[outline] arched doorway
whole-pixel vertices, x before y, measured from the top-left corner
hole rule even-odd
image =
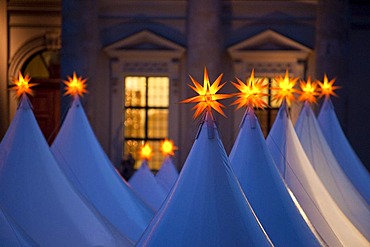
[[[28,74],[31,78],[30,84],[31,82],[37,84],[33,89],[34,95],[30,97],[33,107],[33,111],[39,125],[45,137],[49,144],[53,141],[58,131],[60,123],[60,102],[61,98],[60,87],[61,80],[60,79],[60,65],[59,50],[42,50],[29,58],[24,64],[21,70],[22,74]]]

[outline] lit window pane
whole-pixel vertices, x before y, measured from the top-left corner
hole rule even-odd
[[[168,135],[168,110],[166,109],[151,109],[149,110],[148,111],[148,138],[166,138]]]
[[[135,162],[134,168],[136,169],[140,166],[141,162],[140,157],[140,151],[144,141],[131,140],[127,140],[125,143],[124,148],[124,154],[131,154]]]
[[[161,141],[148,141],[148,143],[151,147],[152,149],[153,155],[149,161],[148,160],[148,165],[151,170],[159,170],[162,164],[164,158],[160,150]]]
[[[146,104],[146,78],[144,77],[126,77],[125,80],[125,105],[126,107],[133,106],[145,106]]]
[[[124,132],[125,138],[144,138],[145,136],[145,110],[128,108],[130,109],[125,110],[124,128]]]
[[[169,78],[167,77],[149,77],[148,80],[148,106],[151,107],[168,107],[169,103]]]

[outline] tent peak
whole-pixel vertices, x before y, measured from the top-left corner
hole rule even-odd
[[[80,107],[81,105],[81,101],[79,95],[74,95],[73,98],[72,105],[71,103],[71,108],[74,107]]]
[[[20,98],[20,103],[19,101],[18,109],[22,109],[27,110],[32,109],[32,105],[27,95],[24,93]]]
[[[244,123],[248,116],[249,116],[250,125],[251,129],[255,129],[257,126],[257,120],[255,114],[254,108],[250,106],[248,106],[245,112],[241,122],[239,128],[242,128],[244,124]]]
[[[208,111],[206,111],[203,117],[203,119],[201,123],[200,124],[196,137],[197,140],[198,138],[200,133],[204,125],[205,124],[206,124],[208,135],[208,139],[214,139],[215,137],[215,130],[217,130],[216,121],[212,113]]]
[[[284,113],[285,114],[287,115],[285,116],[289,118],[289,113],[286,100],[284,99],[281,104],[280,108],[281,110],[279,112],[279,117],[280,119],[284,117]]]

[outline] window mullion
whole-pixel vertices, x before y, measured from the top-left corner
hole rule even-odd
[[[145,103],[145,132],[144,131],[145,135],[144,133],[145,143],[148,139],[148,116],[149,108],[148,103],[149,99],[148,101],[149,95],[148,97],[149,93],[149,84],[148,86],[149,82],[148,77],[146,77],[146,86]]]

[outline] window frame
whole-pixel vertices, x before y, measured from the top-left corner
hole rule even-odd
[[[124,75],[123,82],[124,85],[123,90],[124,95],[126,95],[126,78],[131,77],[145,77],[145,102],[144,106],[137,106],[139,105],[131,106],[126,106],[125,99],[126,101],[126,97],[123,98],[124,102],[123,103],[124,106],[123,111],[123,125],[125,129],[124,123],[126,119],[126,113],[127,109],[140,110],[144,110],[144,114],[145,118],[144,123],[144,133],[143,137],[127,137],[123,128],[123,141],[124,139],[123,148],[123,152],[124,156],[131,155],[136,158],[135,161],[135,168],[137,168],[141,165],[141,161],[139,156],[140,148],[148,142],[157,142],[158,144],[166,138],[168,138],[169,132],[169,125],[168,125],[170,118],[169,119],[170,105],[170,77],[166,75],[130,74]],[[168,102],[167,106],[149,106],[149,82],[150,78],[167,78],[168,82]],[[160,137],[150,137],[149,132],[149,114],[150,110],[167,110],[167,125],[166,136]],[[141,142],[141,144],[136,151],[136,154],[129,153],[125,153],[127,146],[127,141],[134,141]],[[160,164],[153,164],[153,162],[148,161],[149,168],[155,171],[160,169],[160,168],[165,157],[159,156]],[[153,154],[160,153],[159,150],[153,149],[153,146],[151,146]]]

